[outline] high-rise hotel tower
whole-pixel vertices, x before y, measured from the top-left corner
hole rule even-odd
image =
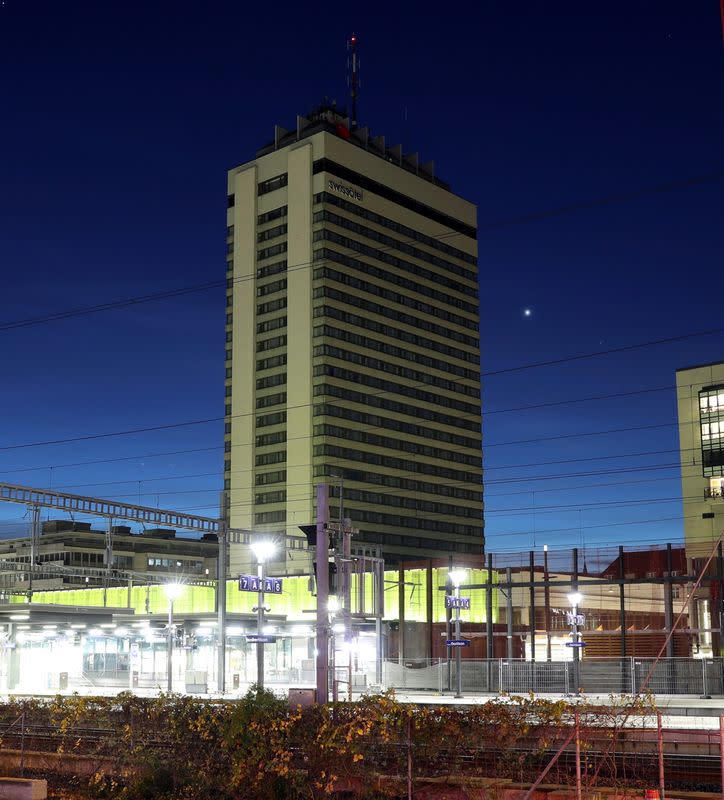
[[[364,128],[355,129],[334,107],[324,106],[297,120],[296,130],[275,129],[274,141],[258,151],[256,159],[231,170],[228,176],[225,475],[231,526],[259,533],[300,534],[298,527],[315,521],[315,487],[320,481],[331,484],[331,518],[339,514],[339,484],[343,483],[343,514],[358,530],[354,547],[381,552],[387,562],[483,552],[483,531],[479,311],[475,205],[458,196],[425,165]],[[302,570],[305,564],[287,547],[275,569]],[[249,566],[248,553],[231,545],[231,575]]]

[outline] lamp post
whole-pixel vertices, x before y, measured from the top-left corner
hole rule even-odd
[[[173,659],[174,627],[173,617],[174,611],[174,602],[180,595],[183,589],[183,585],[179,583],[174,582],[163,585],[169,603],[168,610],[167,645],[167,692],[172,693],[173,673]]]
[[[250,546],[257,560],[258,591],[257,608],[257,636],[262,637],[265,627],[264,586],[264,563],[270,559],[276,548],[275,544],[269,540],[259,540],[254,542]],[[264,686],[264,644],[260,638],[257,644],[257,685],[260,691]]]
[[[580,656],[578,614],[578,609],[583,599],[583,595],[577,591],[573,591],[566,596],[572,608],[571,619],[571,623],[573,639],[572,643],[574,652],[573,651],[574,673],[575,695],[578,696],[580,687],[579,672],[579,660]]]
[[[456,569],[449,572],[449,577],[453,584],[456,599],[460,597],[460,585],[467,577],[467,570],[461,569]],[[462,698],[461,650],[461,646],[457,646],[455,655],[456,669],[456,689],[455,698]],[[461,611],[459,603],[455,610],[455,637],[458,641],[461,636],[461,622],[460,615]]]

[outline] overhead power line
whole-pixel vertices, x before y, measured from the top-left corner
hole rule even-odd
[[[637,198],[676,191],[718,181],[724,178],[724,171],[719,170],[703,175],[689,177],[626,192],[609,195],[594,199],[482,224],[478,226],[478,231],[483,232],[511,227],[560,216],[577,211],[591,209],[630,201]],[[220,287],[226,285],[225,279],[178,287],[173,289],[102,302],[94,305],[47,314],[0,324],[0,332],[19,329],[61,320],[86,316],[110,310],[121,309],[150,302],[163,300]],[[308,261],[289,266],[287,271],[306,269],[323,262]],[[431,237],[440,240],[458,236],[456,232],[450,232]],[[253,279],[252,275],[232,280],[234,283]],[[391,246],[384,246],[377,249],[383,252],[395,249]],[[499,371],[489,374],[503,374]],[[411,238],[407,243],[415,243]]]

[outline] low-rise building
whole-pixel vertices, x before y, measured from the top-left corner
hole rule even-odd
[[[113,538],[113,569],[131,571],[152,576],[157,574],[160,580],[169,575],[215,579],[219,540],[215,534],[205,534],[201,538],[181,537],[171,529],[149,529],[139,533],[132,533],[129,526],[114,526],[112,530]],[[106,565],[106,531],[92,528],[90,523],[65,520],[49,520],[42,525],[42,533],[37,544],[36,563],[61,566],[66,573],[33,578],[33,590],[87,586],[102,583],[102,579],[80,574],[83,568],[105,569]],[[23,537],[0,541],[0,560],[29,565],[31,561],[31,538]],[[28,576],[21,571],[14,572],[2,570],[0,574],[1,589],[6,592],[23,591],[29,589]],[[73,567],[78,568],[78,574],[73,574]]]

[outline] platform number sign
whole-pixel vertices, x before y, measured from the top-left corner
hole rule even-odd
[[[281,594],[283,590],[282,587],[282,578],[266,577],[261,580],[258,576],[248,575],[239,575],[239,591],[257,592],[261,591],[272,594]],[[260,581],[263,581],[263,586],[260,586]]]

